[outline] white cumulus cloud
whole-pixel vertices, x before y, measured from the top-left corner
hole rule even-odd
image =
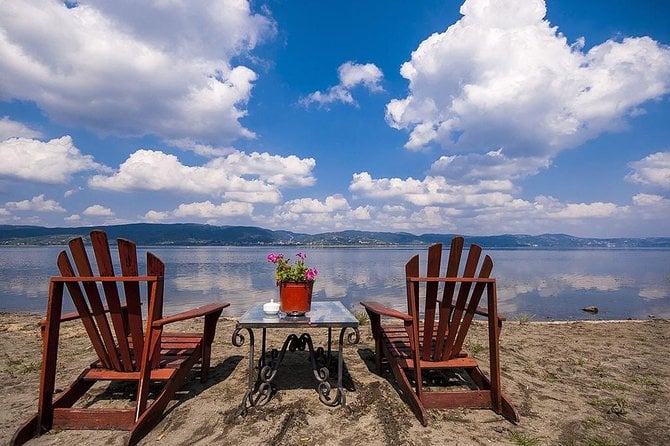
[[[348,201],[342,196],[329,196],[323,201],[310,198],[304,198],[291,200],[284,204],[283,208],[288,211],[297,214],[303,214],[326,213],[345,210],[349,210],[350,208]]]
[[[635,215],[640,218],[649,219],[658,219],[658,223],[657,227],[662,228],[666,227],[668,219],[668,215],[670,215],[670,199],[664,197],[659,195],[640,193],[632,197],[632,201],[635,208]]]
[[[10,138],[23,138],[32,139],[39,138],[42,136],[40,132],[30,128],[24,124],[10,119],[8,116],[0,118],[0,142]]]
[[[634,183],[656,187],[663,189],[670,189],[670,152],[657,152],[637,161],[628,164],[634,170],[624,178],[628,181]]]
[[[214,157],[225,156],[236,151],[231,147],[214,146],[209,144],[202,144],[195,141],[191,138],[180,138],[165,141],[170,145],[186,151],[191,151],[199,155],[206,157]]]
[[[659,219],[670,207],[670,201],[659,196],[639,194],[633,200],[632,205],[622,205],[610,202],[577,202],[563,201],[550,196],[538,196],[530,201],[515,196],[515,189],[510,181],[490,180],[479,180],[470,184],[454,184],[439,176],[428,176],[422,180],[411,178],[373,178],[367,171],[353,175],[350,187],[355,200],[371,200],[367,207],[370,211],[370,220],[377,230],[405,230],[416,233],[428,230],[440,232],[464,231],[482,234],[558,232],[569,230],[582,230],[586,227],[606,230],[619,225],[628,225],[635,218],[651,222]],[[581,236],[595,233],[581,232]]]
[[[3,161],[0,165],[0,176],[4,176],[45,183],[67,183],[72,175],[79,172],[90,170],[104,171],[109,170],[94,161],[93,157],[89,155],[83,155],[74,144],[70,136],[63,137],[45,142],[33,139],[21,138],[11,138],[0,142],[0,157]]]
[[[376,65],[371,63],[363,64],[357,64],[350,61],[341,65],[338,69],[338,75],[341,85],[347,89],[351,89],[359,85],[362,85],[369,90],[373,92],[384,91],[380,84],[383,77],[383,72]]]
[[[65,209],[55,200],[46,199],[44,194],[36,196],[29,200],[25,200],[14,202],[9,202],[5,203],[6,209],[20,211],[54,212],[65,212]]]
[[[321,106],[336,102],[341,102],[346,104],[355,105],[357,104],[350,91],[360,85],[372,92],[377,92],[384,91],[380,83],[383,78],[383,72],[373,63],[359,64],[349,61],[342,64],[338,69],[339,84],[331,87],[325,92],[318,91],[311,93],[305,97],[300,99],[300,103],[305,106],[315,103]]]
[[[193,219],[203,219],[211,223],[220,222],[222,219],[234,217],[249,217],[253,214],[254,208],[253,204],[242,202],[229,201],[215,204],[208,200],[203,202],[182,203],[176,209],[169,211],[162,211],[150,210],[144,215],[144,219],[150,221],[163,221],[171,219],[179,220],[184,218]]]
[[[576,219],[591,218],[620,217],[628,213],[630,209],[626,206],[620,206],[613,203],[600,202],[586,203],[567,203],[550,196],[538,196],[533,203],[533,208],[537,217],[555,219]]]
[[[582,39],[573,45],[545,18],[546,8],[544,0],[466,0],[461,9],[462,18],[443,32],[434,34],[421,43],[401,69],[401,75],[409,81],[409,92],[406,98],[394,100],[387,104],[386,119],[393,128],[410,130],[407,149],[418,149],[435,142],[453,151],[473,151],[483,153],[502,148],[502,153],[511,158],[551,159],[559,151],[576,146],[604,132],[620,128],[626,117],[639,112],[639,106],[646,101],[663,96],[670,90],[670,50],[648,37],[632,37],[617,41],[609,40],[584,52]],[[533,169],[545,163],[539,160]]]
[[[394,199],[407,202],[418,206],[443,205],[458,205],[462,207],[489,206],[513,200],[510,193],[513,189],[512,183],[507,180],[480,180],[471,184],[451,184],[444,176],[428,176],[422,180],[411,178],[404,179],[398,178],[387,178],[373,179],[368,172],[354,173],[349,187],[350,191],[359,196],[382,200]]]
[[[181,204],[174,210],[172,214],[177,217],[215,218],[239,216],[248,216],[252,214],[254,208],[252,204],[239,202],[226,202],[216,205],[208,201],[203,202],[197,202],[185,204]]]
[[[550,214],[550,216],[562,218],[573,218],[596,217],[608,217],[613,216],[618,212],[624,211],[625,210],[613,203],[596,202],[592,203],[569,203],[564,205],[563,208],[556,212]]]
[[[144,216],[144,219],[150,221],[162,221],[167,219],[171,216],[169,212],[162,211],[148,210]]]
[[[195,138],[200,142],[219,143],[242,137],[252,137],[253,133],[240,124],[256,75],[250,68],[230,62],[233,57],[247,53],[261,41],[275,32],[274,23],[266,16],[253,13],[246,0],[224,0],[183,2],[81,1],[69,3],[53,0],[27,0],[4,3],[0,17],[0,72],[4,73],[0,87],[0,98],[33,101],[53,119],[62,123],[81,125],[104,134],[131,135],[155,134],[166,139]]]
[[[450,181],[467,183],[483,179],[496,179],[500,178],[517,179],[537,174],[540,170],[549,166],[549,161],[542,157],[529,157],[511,158],[502,153],[502,148],[482,154],[476,153],[461,154],[441,157],[432,164],[430,170],[430,174],[446,176]]]
[[[319,230],[350,229],[357,226],[357,222],[370,221],[373,208],[369,206],[361,206],[354,208],[350,205],[347,199],[340,194],[327,196],[323,201],[312,198],[301,198],[288,201],[281,205],[275,207],[271,216],[259,216],[255,219],[267,225],[283,228],[289,226],[295,229],[304,230]]]
[[[242,176],[247,175],[257,176],[262,180],[278,186],[310,186],[315,183],[315,179],[311,173],[317,162],[312,158],[301,159],[294,155],[284,157],[267,153],[252,152],[250,155],[240,151],[235,151],[229,155],[211,161],[208,166],[213,169],[221,169],[227,172],[234,172]]]
[[[87,216],[98,217],[107,217],[115,215],[113,211],[109,208],[98,204],[87,207],[83,212],[83,215]]]
[[[109,176],[99,175],[90,178],[89,185],[94,188],[121,191],[141,190],[162,191],[171,191],[218,196],[234,201],[276,203],[282,198],[278,187],[311,185],[315,181],[311,172],[316,163],[312,158],[302,159],[295,156],[284,157],[256,153],[248,154],[237,152],[222,158],[216,158],[201,166],[186,166],[176,156],[157,151],[141,149],[130,155],[114,174]]]

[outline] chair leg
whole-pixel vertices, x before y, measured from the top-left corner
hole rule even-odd
[[[21,425],[17,431],[14,434],[9,444],[12,446],[17,446],[22,445],[34,437],[38,436],[40,433],[40,427],[38,421],[38,416],[39,415],[35,414]]]
[[[389,366],[402,393],[401,395],[422,425],[427,426],[428,422],[427,413],[415,390],[409,381],[406,374],[406,370],[399,365],[391,355],[387,355]]]
[[[514,424],[516,424],[520,421],[520,417],[518,412],[508,397],[504,394],[502,394],[501,414],[508,420]]]
[[[222,310],[218,311],[205,316],[204,331],[204,335],[201,344],[202,351],[201,372],[200,380],[202,383],[206,382],[209,373],[211,356],[211,346],[214,339],[218,320],[221,314]]]
[[[486,377],[479,367],[476,368],[466,369],[466,371],[475,384],[482,390],[491,390],[492,401],[491,408],[497,413],[505,417],[506,419],[515,424],[521,420],[518,412],[508,397],[504,393],[500,392],[500,397],[501,403],[498,409],[496,408],[493,401],[495,397],[494,390],[491,385],[491,381]]]
[[[197,362],[201,359],[200,355],[195,354],[181,364],[180,368],[171,381],[167,382],[157,397],[140,415],[131,428],[130,437],[128,441],[128,445],[134,445],[149,432],[154,425],[158,422],[168,404],[172,399],[177,390],[181,387],[187,374]]]
[[[377,340],[375,343],[375,357],[377,373],[380,375],[383,373],[382,368],[383,350],[381,346],[381,340]]]
[[[391,369],[397,382],[401,389],[406,401],[414,413],[417,418],[424,427],[428,425],[427,413],[414,389],[411,385],[406,375],[406,373],[397,363],[391,364]]]
[[[19,445],[23,444],[32,438],[40,435],[46,432],[52,427],[53,421],[53,408],[70,407],[83,396],[86,392],[95,383],[92,381],[85,381],[81,378],[85,373],[84,371],[77,379],[77,380],[62,392],[49,404],[51,416],[51,424],[48,429],[41,423],[39,413],[34,415],[23,423],[15,433],[10,442],[11,445]]]

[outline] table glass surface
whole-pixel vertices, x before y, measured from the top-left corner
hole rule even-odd
[[[276,327],[280,328],[285,327],[358,327],[358,321],[350,311],[346,309],[342,303],[338,301],[332,302],[326,301],[318,302],[311,302],[311,310],[303,316],[289,316],[281,312],[277,315],[268,315],[264,313],[262,303],[254,306],[245,313],[237,322],[237,326],[243,328],[250,328],[263,327],[265,328]]]

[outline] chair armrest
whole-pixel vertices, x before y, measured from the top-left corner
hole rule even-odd
[[[60,321],[61,322],[65,322],[73,320],[80,318],[80,315],[76,312],[71,312],[65,314],[61,316]],[[46,325],[46,319],[43,319],[38,322],[38,326],[43,329]]]
[[[225,303],[221,304],[209,304],[190,310],[157,320],[152,323],[153,328],[158,328],[170,323],[194,318],[208,315],[217,312],[219,312],[230,305],[229,303]]]
[[[485,308],[481,307],[477,307],[475,313],[482,316],[488,316],[488,310]],[[497,319],[502,322],[507,320],[505,316],[497,315]]]
[[[393,309],[387,307],[380,303],[373,301],[365,301],[359,303],[368,311],[379,315],[391,317],[403,320],[403,321],[410,322],[413,320],[412,316]]]

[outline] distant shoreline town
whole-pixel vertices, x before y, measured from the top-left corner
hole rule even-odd
[[[261,246],[270,245],[309,246],[364,246],[377,247],[411,245],[423,245],[448,241],[456,234],[428,234],[416,235],[404,232],[381,232],[348,230],[344,231],[309,234],[247,226],[219,226],[189,223],[161,224],[138,223],[121,225],[52,228],[37,226],[13,225],[0,225],[0,246],[57,245],[64,245],[73,237],[81,236],[86,238],[91,229],[97,228],[105,230],[110,238],[127,238],[141,245],[172,246]],[[466,244],[476,243],[485,248],[512,249],[615,249],[638,248],[670,248],[670,237],[624,238],[588,238],[559,234],[525,235],[519,233],[487,236],[465,236]]]

